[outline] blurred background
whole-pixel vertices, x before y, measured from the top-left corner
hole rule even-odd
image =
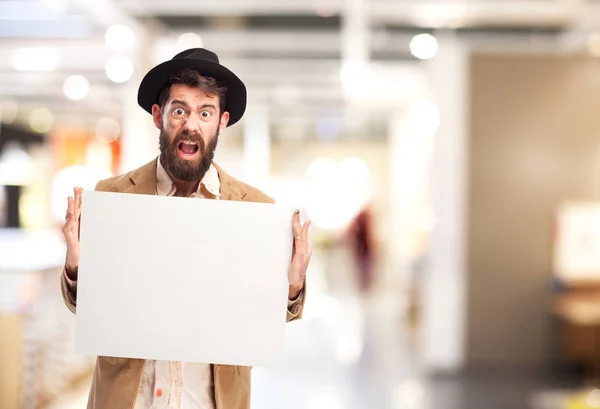
[[[253,369],[253,409],[445,408],[450,409],[563,409],[600,407],[600,234],[600,2],[592,0],[284,0],[0,0],[0,409],[68,409],[85,407],[94,358],[74,354],[74,316],[64,307],[58,285],[65,253],[61,233],[67,199],[75,185],[92,190],[99,179],[128,171],[149,161],[158,153],[158,134],[149,117],[136,103],[137,86],[148,69],[189,47],[207,47],[248,85],[249,101],[245,118],[222,135],[216,161],[233,175],[264,190],[281,203],[293,204],[312,220],[313,252],[304,320],[288,325],[284,366]]]

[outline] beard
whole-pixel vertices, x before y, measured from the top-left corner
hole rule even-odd
[[[211,166],[216,148],[218,143],[219,130],[218,128],[213,136],[206,145],[203,138],[197,134],[193,134],[183,131],[177,134],[174,140],[170,142],[168,136],[164,129],[161,129],[159,140],[160,154],[160,161],[164,168],[175,178],[181,181],[187,182],[200,181]],[[199,151],[199,158],[195,161],[184,160],[180,158],[177,152],[179,143],[186,140],[197,143]]]

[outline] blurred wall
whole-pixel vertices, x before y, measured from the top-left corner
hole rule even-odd
[[[489,366],[536,366],[548,364],[552,358],[552,317],[550,311],[549,280],[551,276],[553,217],[556,206],[564,200],[600,200],[600,61],[580,57],[497,55],[473,55],[471,62],[471,107],[470,118],[467,263],[468,273],[468,314],[467,363],[470,367]]]

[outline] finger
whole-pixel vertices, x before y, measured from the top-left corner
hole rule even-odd
[[[65,236],[65,238],[70,238],[72,235],[72,230],[73,222],[72,224],[73,216],[72,210],[73,208],[73,200],[70,196],[68,199],[68,207],[67,212],[65,218],[65,224],[63,225],[63,229],[62,229]]]
[[[75,219],[78,219],[81,212],[82,194],[82,189],[80,188],[76,188],[75,191],[75,197],[74,202],[75,208],[74,213]]]
[[[77,239],[79,242],[80,238],[81,228],[80,229],[81,221],[81,212],[82,194],[83,190],[84,189],[80,188],[80,199],[79,208],[76,220],[75,219],[75,223],[77,223],[75,227],[77,234]]]
[[[301,236],[302,241],[304,242],[308,242],[308,232],[310,225],[310,221],[306,221],[302,227]]]
[[[295,237],[301,235],[301,229],[300,216],[300,212],[298,211],[296,211],[293,216],[293,232]]]
[[[294,215],[293,220],[293,233],[295,242],[301,240],[302,238],[302,227],[300,221],[300,215],[298,210]]]
[[[68,221],[72,215],[73,209],[73,201],[72,197],[68,197],[68,203],[65,217],[65,221]]]
[[[75,207],[76,209],[79,203],[80,197],[80,191],[78,187],[74,188],[74,202],[76,207]]]

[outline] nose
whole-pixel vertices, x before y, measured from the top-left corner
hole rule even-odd
[[[200,133],[200,120],[199,116],[195,113],[190,114],[187,119],[183,125],[183,129],[187,132],[191,134]]]

